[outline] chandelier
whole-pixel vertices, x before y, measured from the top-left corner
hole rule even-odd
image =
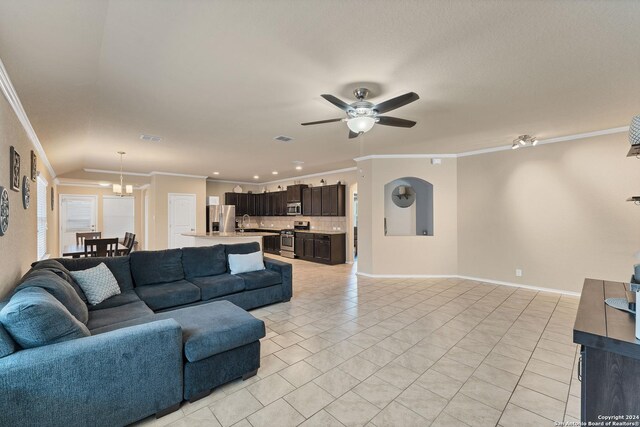
[[[123,197],[127,195],[131,195],[133,192],[133,185],[123,185],[123,173],[122,175],[123,168],[123,156],[127,153],[122,151],[117,152],[120,156],[120,184],[113,184],[113,191],[117,196]]]

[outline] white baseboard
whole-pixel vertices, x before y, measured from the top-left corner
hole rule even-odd
[[[565,290],[528,285],[483,278],[458,275],[409,275],[387,274],[373,274],[360,272],[356,272],[357,275],[370,278],[389,278],[408,279],[413,278],[417,279],[440,278],[453,278],[469,280],[494,284],[527,289],[535,291],[554,293],[572,296],[580,296],[580,292],[569,291]]]

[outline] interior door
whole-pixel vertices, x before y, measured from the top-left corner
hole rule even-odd
[[[97,195],[72,195],[60,194],[60,253],[63,253],[63,248],[68,245],[76,244],[76,233],[81,232],[92,232],[97,231]]]
[[[196,194],[179,194],[171,193],[167,196],[169,197],[168,217],[169,221],[168,248],[180,248],[190,245],[190,239],[182,235],[184,233],[192,233],[196,231]]]

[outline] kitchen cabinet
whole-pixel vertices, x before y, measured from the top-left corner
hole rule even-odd
[[[308,188],[308,186],[303,184],[298,184],[294,185],[287,186],[286,195],[286,203],[297,203],[302,202],[302,192],[304,188]]]
[[[257,204],[256,206],[257,195],[252,193],[248,195],[248,206],[247,213],[251,216],[257,216]]]
[[[298,258],[309,261],[333,265],[346,262],[346,233],[331,234],[319,233],[309,233],[295,232],[295,253]]]
[[[244,215],[248,213],[248,206],[249,194],[247,193],[238,193],[237,196],[236,212],[236,216],[240,216]]]
[[[302,189],[302,215],[307,216],[311,216],[312,214],[312,203],[311,188],[307,187]]]
[[[322,216],[322,187],[312,187],[311,192],[311,216]]]
[[[345,216],[345,185],[339,184],[329,185],[321,187],[321,192],[322,206],[321,210],[322,216]]]
[[[225,200],[224,204],[227,205],[232,205],[236,206],[238,202],[237,195],[239,193],[235,193],[231,192],[229,193],[225,193]]]
[[[271,235],[269,236],[263,236],[263,252],[279,255],[280,253],[280,235]]]

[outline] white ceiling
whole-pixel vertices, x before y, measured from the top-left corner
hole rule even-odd
[[[137,172],[159,171],[212,176],[213,170],[221,173],[216,178],[249,181],[257,174],[262,182],[273,179],[271,170],[279,170],[279,178],[352,166],[354,157],[370,154],[403,153],[453,153],[508,144],[517,134],[528,133],[547,138],[627,125],[633,115],[640,113],[640,1],[579,0],[481,1],[327,1],[75,0],[0,0],[0,55],[57,175],[80,178],[92,177],[82,169],[119,169],[117,151],[126,150],[125,169]],[[352,103],[351,90],[363,83],[374,91],[373,103],[410,91],[419,93],[421,100],[387,114],[419,122],[412,130],[377,126],[362,138],[349,140],[344,122],[302,128],[301,122],[341,117],[343,113],[319,96],[327,92]],[[141,132],[164,137],[160,144],[138,140]],[[272,137],[283,134],[296,138],[292,144],[277,143]],[[305,161],[303,172],[295,172],[293,160]]]

